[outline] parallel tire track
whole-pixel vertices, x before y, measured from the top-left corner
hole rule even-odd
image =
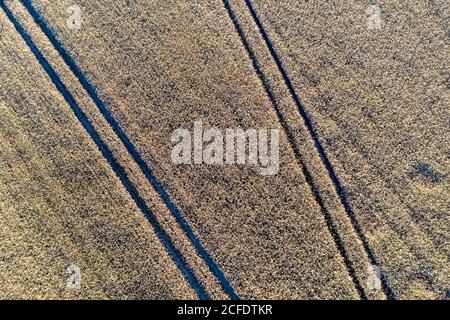
[[[296,105],[299,112],[305,123],[319,155],[325,167],[346,212],[349,217],[353,227],[356,233],[362,242],[367,255],[372,264],[379,266],[379,264],[359,223],[348,201],[342,186],[321,143],[320,142],[312,121],[305,107],[296,92],[287,72],[284,67],[278,54],[264,27],[259,19],[253,6],[250,0],[244,0],[247,7],[266,45],[269,50],[272,57],[275,62],[280,73]],[[381,274],[381,279],[382,287],[388,299],[395,299],[396,297],[394,290],[391,287],[383,271]]]
[[[127,177],[124,170],[114,157],[112,153],[101,139],[98,133],[97,133],[87,117],[77,104],[74,98],[63,83],[56,72],[44,57],[32,40],[30,36],[16,19],[3,0],[0,0],[0,6],[3,10],[8,18],[29,48],[49,77],[52,82],[71,108],[80,123],[94,142],[102,154],[116,174],[127,191],[152,226],[159,239],[176,265],[197,294],[200,299],[210,299],[209,295],[188,265],[179,251],[173,244],[170,238],[159,224],[154,216]]]
[[[185,219],[164,188],[156,178],[151,170],[143,159],[140,153],[120,126],[109,111],[105,104],[99,97],[96,90],[87,79],[72,57],[67,52],[39,13],[33,6],[31,0],[22,0],[22,2],[36,23],[47,37],[72,72],[81,84],[95,104],[103,116],[145,175],[148,180],[164,202],[202,258],[219,281],[224,291],[231,299],[238,300],[239,298],[231,284],[215,261],[203,246]]]
[[[224,0],[223,2],[225,7],[239,37],[250,58],[252,65],[264,88],[282,126],[287,135],[291,147],[300,166],[305,179],[308,184],[315,201],[319,204],[321,211],[324,215],[327,227],[335,242],[338,250],[344,260],[348,272],[361,299],[367,299],[364,291],[357,277],[351,261],[347,253],[346,249],[334,223],[331,215],[326,208],[323,200],[318,189],[313,181],[312,175],[301,159],[301,154],[295,142],[294,137],[287,124],[279,108],[273,93],[264,74],[262,72],[255,55],[249,44],[239,23],[228,1]]]

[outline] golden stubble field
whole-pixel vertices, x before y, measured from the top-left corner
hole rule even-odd
[[[121,166],[138,193],[212,298],[225,298],[227,290],[211,265],[215,264],[240,298],[330,299],[385,298],[384,290],[372,291],[367,286],[367,269],[375,259],[396,298],[443,298],[448,292],[448,125],[448,40],[437,10],[420,3],[412,7],[384,3],[381,30],[366,28],[366,4],[257,1],[251,2],[298,96],[303,101],[320,142],[346,194],[337,193],[324,163],[258,28],[244,1],[195,2],[191,1],[145,2],[76,1],[82,9],[81,27],[76,31],[67,26],[67,10],[72,1],[30,1],[94,88],[108,111],[148,166],[213,262],[205,261],[197,243],[173,215],[174,210],[145,175],[98,110],[96,104],[20,2],[5,1],[57,73]],[[1,33],[1,154],[2,254],[0,273],[4,280],[2,296],[49,298],[193,298],[197,296],[117,176],[10,22],[3,14]],[[260,176],[254,168],[245,166],[173,165],[170,155],[172,148],[171,133],[178,128],[192,129],[195,120],[215,128],[267,128],[280,130],[280,172],[273,176]],[[73,262],[83,270],[83,290],[66,290],[66,267]],[[359,231],[341,203],[341,198],[347,199]]]
[[[448,4],[413,1],[403,3],[379,2],[378,7],[381,13],[381,25],[379,29],[367,27],[367,19],[375,10],[367,12],[369,3],[347,2],[337,5],[327,1],[308,3],[303,1],[278,3],[271,1],[254,1],[254,7],[279,53],[296,89],[316,124],[316,129],[348,194],[348,198],[368,238],[387,273],[394,272],[391,281],[399,297],[426,297],[443,298],[448,290],[449,226],[448,150],[450,138],[448,128],[449,110],[448,73],[450,50],[447,27],[441,17],[449,13]]]
[[[1,208],[0,223],[1,232],[0,295],[4,298],[37,298],[41,299],[70,298],[194,298],[195,294],[173,263],[139,211],[95,146],[76,119],[69,107],[11,25],[6,21],[6,17],[1,11],[2,31],[0,51],[2,85],[0,91]],[[82,290],[67,290],[66,285],[69,275],[66,269],[71,265],[75,265],[81,269]]]

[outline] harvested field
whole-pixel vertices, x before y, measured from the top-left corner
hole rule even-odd
[[[365,2],[297,1],[108,1],[66,0],[0,0],[0,205],[0,298],[74,299],[447,299],[450,291],[449,258],[449,70],[448,6],[444,3],[413,1],[414,5],[381,3],[374,7]],[[229,142],[227,132],[234,130],[255,130],[258,143],[253,165],[248,147],[248,162],[228,163],[228,150],[214,149],[215,161],[209,160],[205,151],[208,142],[235,150],[239,160],[239,140]],[[264,129],[279,137],[270,159],[276,170],[265,174],[261,148]],[[189,152],[185,165],[174,161],[174,132],[189,134]],[[74,275],[82,274],[77,288],[70,284]]]

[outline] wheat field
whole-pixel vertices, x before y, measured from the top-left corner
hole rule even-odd
[[[449,299],[450,290],[449,129],[450,49],[447,19],[450,9],[445,1],[367,2],[231,0],[213,1],[0,0],[0,299]],[[279,157],[276,174],[265,175],[250,163],[215,164],[195,161],[180,165],[173,161],[174,131],[192,132],[195,146],[195,123],[200,124],[219,132],[235,129],[278,132]]]

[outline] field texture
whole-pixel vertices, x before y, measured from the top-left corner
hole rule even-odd
[[[233,0],[229,1],[177,1],[0,0],[0,298],[202,299],[448,299],[450,294],[449,113],[450,50],[448,25],[449,5],[440,1],[366,2]],[[176,164],[173,160],[173,131],[182,128],[192,131],[200,120],[204,128],[224,132],[229,129],[279,130],[279,170],[274,175],[262,175],[257,167],[247,164]]]

